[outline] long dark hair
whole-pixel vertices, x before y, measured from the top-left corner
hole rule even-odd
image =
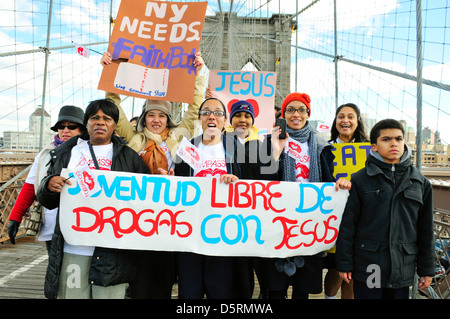
[[[332,142],[336,141],[339,136],[339,133],[336,127],[337,116],[341,110],[341,109],[345,107],[349,107],[353,109],[355,112],[357,116],[357,121],[358,125],[350,141],[351,142],[368,142],[369,140],[365,132],[364,124],[363,123],[361,119],[361,115],[360,110],[357,105],[356,105],[352,103],[348,103],[340,106],[336,109],[335,116],[331,129],[331,137],[330,141]]]

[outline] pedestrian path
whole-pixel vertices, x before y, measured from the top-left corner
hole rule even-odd
[[[43,288],[44,286],[44,281],[48,258],[46,248],[44,243],[35,241],[35,237],[24,236],[16,240],[16,246],[8,242],[0,245],[0,299],[45,299]]]
[[[0,244],[0,299],[45,299],[43,288],[46,269],[48,261],[46,248],[44,243],[36,241],[34,237],[24,236],[17,239],[15,246],[8,242]],[[255,276],[255,286],[253,298],[257,299],[259,295],[259,285]],[[172,298],[176,299],[178,295],[178,288],[176,283],[173,288]],[[315,299],[319,299],[323,298],[323,294],[311,295],[310,298]]]
[[[47,250],[44,243],[36,241],[34,237],[26,236],[16,239],[15,246],[8,242],[0,244],[0,299],[45,299],[43,287],[44,287],[44,281],[48,260]],[[255,287],[252,299],[258,299],[260,290],[258,282],[255,276]],[[325,294],[321,293],[308,296],[311,299],[323,299]],[[173,288],[172,298],[177,300],[178,292],[178,288],[176,283]],[[289,298],[291,293],[291,288],[288,292]],[[340,291],[336,297],[340,299]]]

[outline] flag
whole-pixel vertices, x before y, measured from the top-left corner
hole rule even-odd
[[[330,132],[331,129],[331,125],[327,124],[319,123],[317,129],[318,132]]]
[[[78,183],[85,198],[89,197],[101,190],[100,186],[96,180],[92,175],[91,170],[87,164],[86,164],[74,173],[74,175]]]
[[[203,161],[202,155],[196,147],[188,141],[186,137],[184,136],[177,150],[176,154],[187,163],[194,169],[199,169],[202,167]]]
[[[75,47],[78,53],[79,54],[84,57],[88,58],[90,54],[90,50],[87,48],[81,45],[74,43],[75,45]]]

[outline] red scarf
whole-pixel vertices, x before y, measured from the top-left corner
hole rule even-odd
[[[145,162],[150,170],[151,174],[159,174],[158,168],[162,168],[167,171],[168,169],[168,162],[167,157],[164,150],[156,144],[153,140],[149,139],[146,144],[144,150],[142,157]],[[167,139],[170,129],[166,128],[160,135],[163,142]]]

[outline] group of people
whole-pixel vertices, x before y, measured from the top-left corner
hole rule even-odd
[[[226,127],[227,109],[219,99],[205,95],[205,78],[199,72],[205,63],[197,51],[194,63],[196,74],[194,98],[179,124],[171,119],[171,102],[148,99],[134,126],[127,118],[120,105],[120,95],[107,92],[106,98],[91,102],[84,112],[76,106],[62,106],[57,122],[52,128],[57,134],[54,141],[44,148],[36,159],[11,214],[8,231],[12,244],[27,208],[36,199],[45,207],[44,220],[39,239],[47,243],[49,261],[45,282],[45,294],[49,298],[134,298],[170,299],[173,285],[178,283],[178,299],[205,298],[252,298],[255,272],[260,286],[260,298],[269,299],[287,298],[288,287],[293,286],[292,299],[304,299],[325,289],[325,296],[334,298],[341,287],[342,298],[404,298],[413,281],[416,268],[420,279],[419,289],[429,287],[434,271],[432,213],[432,195],[430,183],[411,162],[411,151],[403,141],[404,129],[397,120],[383,120],[376,124],[370,133],[370,139],[366,136],[358,107],[350,103],[337,108],[330,141],[323,141],[309,123],[312,109],[311,98],[305,93],[294,92],[286,96],[278,113],[287,123],[287,137],[281,140],[278,125],[261,141],[254,123],[255,119],[253,106],[245,100],[232,104],[229,116],[230,126]],[[92,169],[181,176],[214,177],[227,184],[240,179],[275,180],[291,182],[336,182],[336,189],[348,189],[350,193],[341,224],[335,252],[322,253],[312,256],[298,256],[286,259],[212,256],[183,252],[157,251],[140,251],[71,245],[65,241],[59,226],[58,211],[60,192],[65,185],[74,182],[59,175],[63,168],[78,169],[86,165]],[[372,148],[365,168],[353,175],[351,181],[333,178],[332,143],[370,142]],[[195,120],[201,122],[202,134],[189,140],[203,154],[203,167],[193,168],[177,156],[176,151],[183,137],[194,137]],[[306,154],[301,163],[284,152],[287,138],[294,139]],[[366,268],[374,263],[381,267],[381,287],[369,289],[366,282],[371,274]],[[78,265],[80,273],[79,285],[71,284],[72,265]],[[112,63],[111,55],[105,52],[100,63],[105,67]],[[287,274],[280,265],[292,263],[295,269]],[[328,272],[323,282],[324,268]]]

